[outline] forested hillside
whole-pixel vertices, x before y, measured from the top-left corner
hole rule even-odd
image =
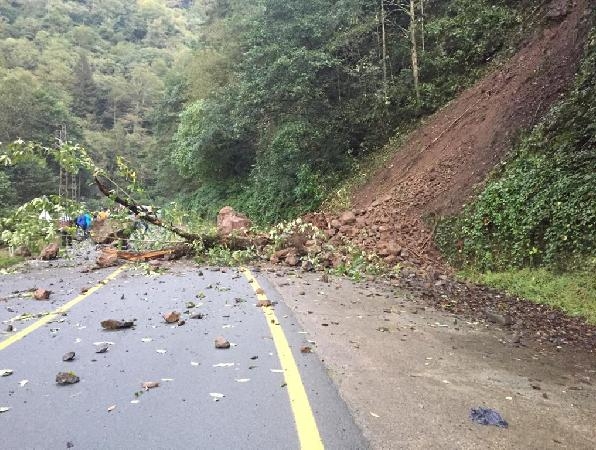
[[[323,0],[305,1],[259,0],[248,4],[231,0],[214,4],[194,55],[193,70],[178,80],[179,87],[172,86],[168,104],[163,104],[161,126],[166,130],[176,129],[171,147],[172,163],[188,180],[189,200],[194,210],[211,216],[222,203],[232,203],[261,222],[274,222],[316,208],[342,178],[351,173],[355,163],[383,145],[400,130],[404,130],[445,103],[479,74],[508,43],[507,36],[527,23],[519,2],[478,0],[422,1]],[[180,102],[185,104],[177,129],[175,111]]]
[[[249,2],[233,0],[173,1],[140,0],[135,2],[82,0],[14,1],[1,0],[0,135],[5,142],[18,138],[51,144],[58,138],[79,142],[89,148],[94,158],[111,173],[117,168],[117,155],[123,156],[137,172],[149,195],[155,198],[177,198],[197,212],[210,218],[223,203],[235,205],[265,224],[315,209],[340,181],[353,173],[354,165],[448,101],[464,87],[470,84],[495,57],[512,43],[507,38],[529,24],[532,2],[452,0],[448,1],[296,0],[261,0]],[[41,160],[16,168],[2,169],[3,197],[7,203],[20,203],[37,195],[57,192],[85,196],[87,183],[78,176],[68,179]]]
[[[110,171],[115,167],[117,154],[126,158],[138,171],[144,182],[150,185],[155,176],[155,160],[160,150],[153,132],[155,107],[160,103],[174,64],[180,66],[196,39],[194,31],[203,20],[202,7],[192,6],[190,1],[66,0],[0,0],[0,141],[9,142],[18,138],[53,145],[58,139],[75,141],[88,147],[95,158]],[[13,168],[2,168],[0,174],[0,195],[3,205],[21,203],[41,194],[66,193],[74,197],[88,194],[86,179],[77,176],[59,181],[59,170],[42,160],[32,160],[28,164]]]

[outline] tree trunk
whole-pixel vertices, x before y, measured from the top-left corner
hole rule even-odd
[[[424,23],[425,18],[424,13],[424,0],[420,0],[420,4],[421,22],[421,46],[423,54],[425,51],[425,32],[424,27],[425,21]]]
[[[111,190],[100,180],[98,176],[94,176],[94,181],[102,194],[117,203],[126,208],[132,213],[138,216],[138,218],[156,226],[163,228],[181,237],[190,244],[200,242],[205,249],[211,248],[217,245],[221,245],[233,250],[243,250],[254,246],[261,248],[269,242],[269,238],[265,235],[248,235],[244,236],[226,235],[212,235],[191,233],[183,229],[172,224],[168,224],[162,221],[153,213],[148,211],[142,206],[137,204],[132,200],[125,199],[117,195],[115,191]]]
[[[417,53],[416,32],[417,27],[416,27],[415,4],[415,0],[410,0],[410,32],[411,50],[412,70],[414,86],[417,104],[420,104],[419,77],[418,57]]]
[[[383,80],[383,86],[384,102],[387,102],[388,95],[387,90],[387,54],[386,43],[385,20],[385,15],[384,0],[381,0],[380,4],[381,8],[380,15],[381,13],[381,23],[382,45],[382,58]]]

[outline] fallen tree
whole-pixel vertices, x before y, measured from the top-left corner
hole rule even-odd
[[[189,244],[200,243],[202,248],[207,250],[216,246],[224,246],[231,250],[244,250],[253,247],[257,247],[261,248],[269,243],[269,239],[267,235],[261,234],[250,234],[246,227],[240,226],[236,228],[223,226],[218,226],[218,234],[214,234],[202,233],[204,234],[193,233],[171,223],[166,223],[157,216],[155,212],[155,208],[148,209],[148,208],[135,202],[132,198],[126,198],[119,196],[115,190],[110,188],[101,180],[99,175],[94,175],[94,181],[100,192],[105,196],[125,208],[141,220],[169,231],[184,239]],[[226,207],[222,209],[221,213],[225,212],[232,217],[237,217],[236,212],[231,207]],[[189,252],[192,247],[187,245]],[[242,222],[245,224],[250,224],[250,222]],[[218,219],[218,225],[220,224],[220,219]]]

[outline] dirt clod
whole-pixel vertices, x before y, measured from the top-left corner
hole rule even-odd
[[[111,319],[109,319],[101,322],[101,326],[106,330],[118,330],[123,329],[130,328],[134,325],[134,321],[123,321]]]

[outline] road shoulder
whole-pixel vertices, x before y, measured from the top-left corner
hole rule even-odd
[[[329,283],[322,281],[320,275],[273,268],[265,273],[316,345],[316,350],[373,448],[536,448],[594,448],[596,441],[596,390],[593,385],[596,369],[593,355],[569,349],[546,351],[512,344],[509,333],[492,325],[470,321],[437,311],[419,299],[381,283],[354,284],[344,279],[331,278]],[[477,425],[468,418],[470,408],[478,406],[490,407],[499,411],[510,423],[508,430]]]

